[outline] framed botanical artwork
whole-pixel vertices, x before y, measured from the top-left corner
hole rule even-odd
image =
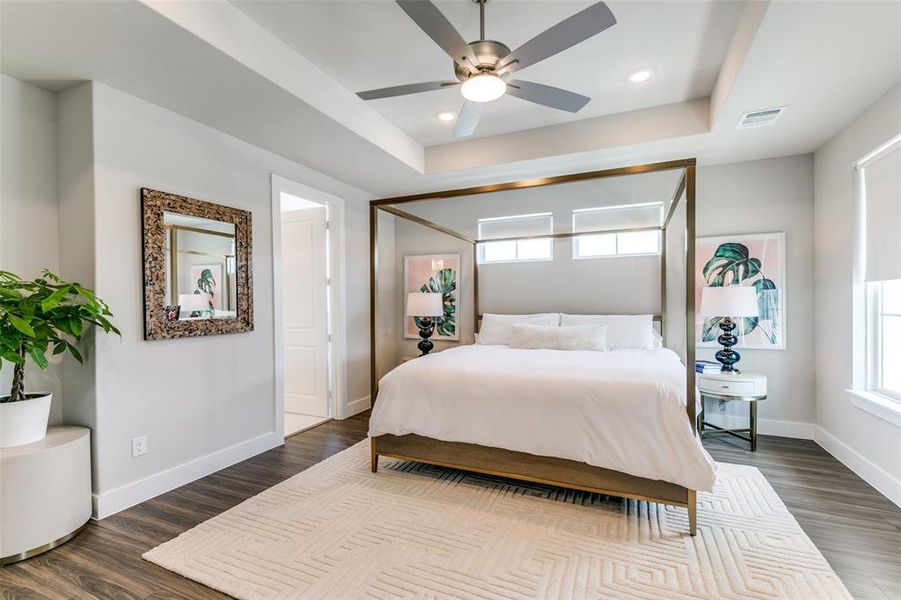
[[[758,317],[737,319],[736,333],[740,339],[735,348],[758,349],[786,349],[786,309],[785,298],[786,274],[785,233],[755,234],[696,238],[696,306],[700,305],[701,288],[708,286],[738,285],[752,287],[757,291]],[[698,347],[718,347],[719,324],[721,317],[706,318],[698,315],[696,319],[696,343]]]
[[[451,254],[410,255],[404,256],[404,302],[406,302],[407,294],[412,292],[439,293],[443,294],[443,305],[444,315],[438,319],[431,340],[459,341],[459,324],[458,283],[460,260],[460,253]],[[408,339],[419,339],[419,318],[405,316],[404,337]]]
[[[213,310],[222,310],[223,268],[223,264],[199,264],[190,266],[190,275],[195,294],[209,294]]]

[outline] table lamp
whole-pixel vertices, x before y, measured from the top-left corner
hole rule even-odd
[[[702,290],[699,314],[706,317],[717,317],[721,318],[719,326],[723,333],[716,340],[724,347],[715,354],[716,360],[722,364],[721,373],[739,373],[738,369],[734,366],[741,358],[739,353],[731,348],[739,341],[734,332],[736,325],[732,318],[749,317],[758,317],[757,295],[755,288],[736,285],[715,287],[704,287]]]
[[[434,345],[429,339],[433,333],[434,325],[431,317],[438,317],[443,316],[443,293],[408,293],[405,314],[419,319],[420,330],[419,334],[422,339],[417,346],[421,352],[421,356],[427,355],[432,349]]]

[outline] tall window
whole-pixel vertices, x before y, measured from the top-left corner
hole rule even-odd
[[[901,279],[867,283],[869,325],[868,330],[868,361],[869,365],[868,386],[871,390],[901,402]]]
[[[553,259],[553,240],[549,238],[537,238],[532,237],[553,234],[553,218],[551,213],[532,214],[483,219],[478,220],[478,240],[499,240],[480,243],[478,255],[480,263],[539,261],[548,261]]]
[[[901,133],[858,163],[861,199],[860,240],[858,251],[863,259],[860,265],[865,283],[866,343],[866,390],[901,403]]]
[[[648,229],[637,231],[623,231],[613,232],[612,230],[638,228],[658,228],[662,225],[663,213],[663,203],[648,203],[573,210],[573,233],[611,230],[611,233],[599,233],[573,237],[573,257],[577,259],[623,256],[655,255],[660,253],[660,229]]]

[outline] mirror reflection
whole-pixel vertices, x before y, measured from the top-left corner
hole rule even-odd
[[[166,308],[164,318],[169,321],[179,321],[236,318],[237,314],[236,279],[236,245],[235,224],[211,219],[168,212],[164,212],[166,269]]]

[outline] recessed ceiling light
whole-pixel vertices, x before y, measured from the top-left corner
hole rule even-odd
[[[454,120],[457,116],[455,112],[451,111],[441,111],[436,114],[437,118],[442,121],[450,121]]]
[[[632,72],[628,76],[628,80],[633,83],[640,83],[646,81],[652,77],[654,73],[654,69],[649,67],[638,69]]]

